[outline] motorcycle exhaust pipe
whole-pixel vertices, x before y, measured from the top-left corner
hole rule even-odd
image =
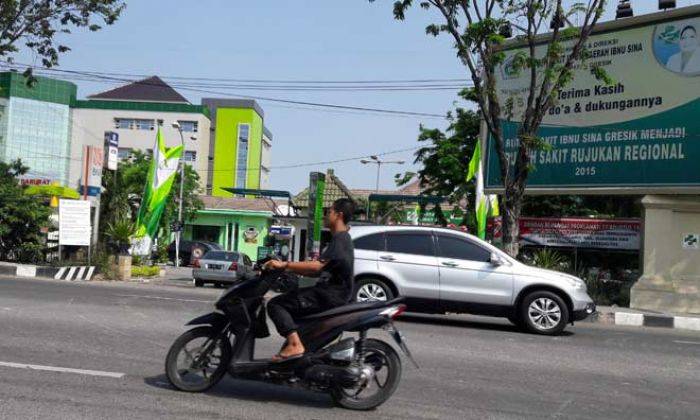
[[[307,369],[305,373],[305,378],[307,381],[326,386],[331,384],[340,385],[341,387],[350,388],[356,385],[361,378],[362,370],[357,367],[344,367],[328,365],[314,365]]]

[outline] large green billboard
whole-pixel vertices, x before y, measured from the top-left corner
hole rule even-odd
[[[539,135],[550,146],[532,151],[532,169],[528,182],[529,192],[596,189],[648,191],[669,188],[676,190],[698,191],[700,187],[700,37],[700,7],[694,6],[669,12],[602,24],[597,33],[591,36],[588,43],[590,58],[576,68],[574,82],[559,94],[557,103],[544,119]],[[517,49],[509,49],[498,76],[498,93],[502,101],[512,98],[514,106],[514,121],[503,121],[505,150],[510,160],[514,160],[517,149],[517,116],[521,115],[529,81],[529,72],[513,72],[512,61]],[[499,190],[502,186],[498,160],[493,141],[490,141],[486,158],[486,189]],[[595,65],[605,69],[615,82],[609,85],[595,79],[590,70]],[[538,49],[542,55],[547,47],[544,43]]]

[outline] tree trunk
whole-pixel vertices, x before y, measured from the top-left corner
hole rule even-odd
[[[523,206],[524,184],[524,179],[523,182],[518,182],[506,189],[503,202],[502,221],[502,234],[504,251],[514,258],[519,254],[519,220]]]
[[[515,258],[519,252],[519,243],[518,239],[519,235],[519,227],[518,220],[520,211],[515,209],[510,206],[506,206],[502,214],[502,231],[504,252]]]

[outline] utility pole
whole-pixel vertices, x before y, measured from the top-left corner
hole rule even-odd
[[[406,162],[403,160],[381,160],[377,155],[373,155],[368,159],[362,159],[359,161],[363,164],[377,164],[377,171],[375,188],[375,192],[379,192],[379,185],[380,179],[381,165],[386,164],[395,164],[402,165]],[[369,200],[368,198],[367,207],[367,217],[369,221],[370,205]]]
[[[178,121],[172,122],[172,127],[176,129],[180,135],[181,143],[183,151],[180,158],[180,175],[179,198],[177,226],[175,241],[175,265],[178,269],[180,266],[180,261],[179,254],[181,237],[181,233],[183,226],[182,214],[183,210],[184,180],[185,170],[184,172],[185,159],[184,161],[185,153],[185,143],[181,125]],[[196,137],[192,136],[190,140],[196,140]]]

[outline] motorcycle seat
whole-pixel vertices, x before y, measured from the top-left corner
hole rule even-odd
[[[322,312],[305,316],[296,319],[296,321],[302,322],[320,319],[342,314],[382,308],[391,306],[401,302],[405,299],[400,297],[389,301],[382,301],[358,303],[351,303]]]

